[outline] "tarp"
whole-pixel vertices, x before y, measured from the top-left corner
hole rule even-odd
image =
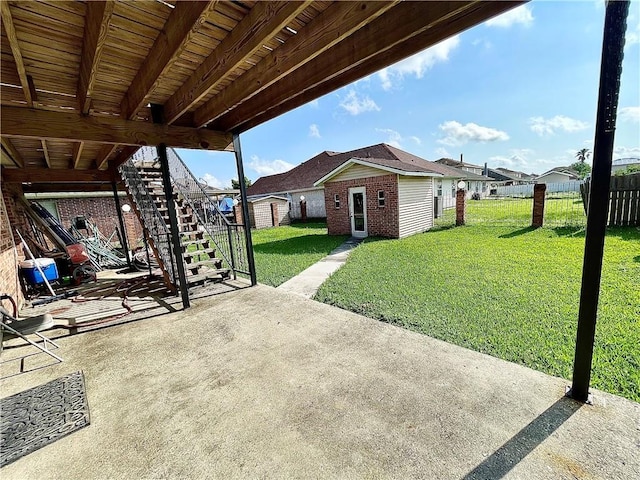
[[[221,212],[225,213],[229,213],[233,211],[233,199],[229,197],[224,197],[219,203],[219,208]]]

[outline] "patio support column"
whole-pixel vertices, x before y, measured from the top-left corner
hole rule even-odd
[[[168,161],[166,144],[162,143],[156,146],[160,162],[163,186],[167,206],[170,225],[171,243],[176,264],[183,308],[186,309],[190,307],[190,302],[188,286],[186,278],[185,263],[183,258],[178,226],[177,215],[176,211]],[[154,123],[163,124],[163,108],[161,105],[151,104],[151,111]]]
[[[132,270],[132,267],[129,249],[128,239],[125,225],[122,213],[120,201],[118,193],[117,184],[114,180],[112,183],[112,187],[114,195],[115,204],[118,216],[119,223],[121,234],[122,247],[124,251],[126,258],[127,263],[129,270]]]
[[[244,180],[245,179],[239,134],[233,133],[233,144],[236,160],[241,197],[242,214],[245,232],[246,249],[247,253],[247,259],[249,266],[250,277],[252,286],[257,285],[257,279],[252,242],[251,233],[251,228],[249,220],[249,213],[246,186]]]
[[[629,8],[629,1],[607,1],[603,41],[599,93],[597,110],[591,187],[587,220],[582,280],[572,386],[567,395],[581,402],[587,402],[589,398],[589,388],[594,344],[604,245],[609,205],[610,181],[616,119],[627,16]]]

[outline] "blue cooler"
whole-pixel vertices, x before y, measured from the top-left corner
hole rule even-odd
[[[20,269],[23,276],[30,285],[35,285],[45,283],[42,275],[36,266],[36,262],[44,274],[44,275],[49,282],[56,281],[59,277],[57,268],[54,259],[46,258],[40,258],[33,260],[27,260],[20,263]]]

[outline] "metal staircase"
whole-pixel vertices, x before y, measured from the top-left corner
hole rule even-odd
[[[176,266],[177,261],[183,261],[188,287],[209,282],[222,281],[240,273],[249,275],[249,269],[244,236],[244,225],[230,222],[220,210],[216,201],[212,200],[179,157],[172,149],[168,149],[168,157],[180,243],[181,259],[177,260],[173,254],[169,212],[162,181],[162,176],[155,147],[143,147],[119,169],[131,198],[134,209],[144,229],[148,242],[158,261],[167,285],[175,292],[179,287],[179,277]]]

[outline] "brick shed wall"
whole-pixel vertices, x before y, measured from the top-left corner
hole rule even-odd
[[[379,236],[393,238],[399,238],[398,195],[398,183],[396,174],[388,174],[380,176],[325,183],[325,201],[327,216],[328,233],[332,235],[351,234],[351,225],[349,212],[348,193],[349,188],[360,187],[366,187],[367,230],[369,236]],[[378,207],[378,190],[383,190],[385,194],[385,207]],[[336,194],[340,197],[340,208],[335,207],[334,199]]]
[[[84,216],[94,223],[105,237],[109,237],[119,225],[114,197],[77,198],[65,198],[57,199],[56,202],[60,221],[65,229],[70,229],[74,216]],[[129,213],[123,213],[128,240],[131,249],[136,248],[138,240],[142,238],[142,228],[138,220],[136,215],[132,209]],[[120,201],[121,205],[130,203],[126,197],[120,197]],[[114,237],[114,242],[117,242],[117,237]]]
[[[18,263],[25,259],[23,249],[19,248],[20,240],[13,226],[18,228],[22,234],[28,230],[28,226],[22,206],[17,203],[16,198],[23,193],[20,185],[2,185],[2,196],[0,200],[0,293],[6,293],[12,296],[21,307],[24,303],[24,299],[18,277]],[[7,301],[2,304],[11,312],[9,302]]]

